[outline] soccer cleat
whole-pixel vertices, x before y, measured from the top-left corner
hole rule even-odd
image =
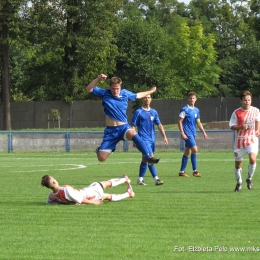
[[[142,180],[143,181],[138,180],[137,183],[139,185],[141,185],[146,186],[147,184]]]
[[[130,198],[136,197],[135,196],[135,194],[133,190],[131,185],[129,183],[128,185],[127,191],[128,193]]]
[[[159,179],[158,178],[155,182],[155,185],[163,185],[165,183]]]
[[[132,183],[131,182],[131,181],[127,175],[124,175],[120,178],[125,178],[126,179],[125,183],[128,184]]]
[[[161,158],[156,158],[152,157],[148,159],[148,164],[151,166],[158,163],[160,159]]]
[[[242,184],[243,183],[237,183],[234,191],[237,192],[239,192],[241,190]]]
[[[184,172],[179,172],[179,176],[185,177],[189,177],[189,175],[188,175]]]
[[[247,184],[247,188],[251,190],[252,188],[253,190],[253,185],[250,179],[246,179]]]
[[[194,171],[196,172],[193,172],[193,176],[196,177],[201,177],[201,175],[198,171]]]

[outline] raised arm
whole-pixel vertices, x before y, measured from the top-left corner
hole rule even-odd
[[[154,88],[151,88],[151,90],[143,92],[138,92],[136,98],[137,99],[143,99],[141,98],[145,97],[150,94],[150,95],[156,91],[156,87],[152,87]]]
[[[92,81],[86,88],[87,93],[88,92],[92,92],[94,87],[101,81],[104,80],[102,81],[106,80],[107,76],[104,74],[100,74],[97,78]]]

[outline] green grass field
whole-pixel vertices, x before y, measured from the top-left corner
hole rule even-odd
[[[203,151],[198,154],[198,168],[202,178],[186,178],[178,176],[182,152],[160,152],[156,153],[161,160],[157,167],[159,176],[166,184],[156,187],[148,171],[145,180],[148,186],[140,186],[136,184],[140,159],[140,153],[129,153],[116,152],[105,162],[99,163],[94,153],[22,153],[0,154],[1,181],[0,220],[0,237],[1,247],[0,259],[78,259],[214,259],[259,259],[260,249],[259,212],[260,179],[258,166],[253,180],[254,190],[248,190],[245,181],[248,158],[244,158],[243,175],[244,184],[240,193],[234,193],[235,181],[233,170],[234,164],[232,151],[224,152],[211,152]],[[78,188],[86,186],[92,182],[110,179],[126,174],[132,179],[132,185],[137,197],[116,202],[105,201],[103,205],[67,206],[47,206],[45,202],[50,190],[40,186],[41,177],[47,173],[53,176],[62,184],[69,184]],[[126,189],[126,184],[105,190],[110,193],[123,193]],[[192,174],[190,162],[186,173]]]

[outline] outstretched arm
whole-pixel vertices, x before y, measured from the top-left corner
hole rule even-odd
[[[87,93],[88,92],[92,92],[94,87],[102,80],[104,80],[102,81],[106,80],[107,76],[104,74],[100,74],[97,78],[92,81],[86,88]]]
[[[154,93],[156,91],[156,87],[152,87],[154,88],[151,88],[151,90],[143,92],[138,92],[136,98],[137,99],[141,99],[145,97],[150,94]]]

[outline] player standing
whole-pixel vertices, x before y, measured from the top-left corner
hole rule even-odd
[[[159,162],[159,158],[151,157],[145,143],[139,136],[133,128],[128,124],[127,119],[126,110],[127,112],[128,100],[136,101],[136,99],[140,99],[156,91],[156,87],[154,87],[150,90],[145,92],[133,93],[125,89],[121,89],[122,82],[119,77],[112,77],[110,81],[110,85],[109,89],[103,89],[96,86],[99,82],[107,79],[107,76],[104,74],[100,74],[97,78],[92,81],[86,88],[86,90],[101,98],[102,98],[102,104],[104,108],[104,112],[106,117],[106,127],[104,131],[103,139],[101,145],[97,148],[97,152],[98,160],[101,162],[105,161],[109,156],[116,148],[117,143],[121,140],[126,140],[133,141],[140,152],[145,155],[149,164],[152,165]]]
[[[188,104],[181,109],[179,115],[178,126],[181,133],[181,137],[185,142],[185,147],[180,170],[179,175],[185,177],[189,177],[189,175],[185,173],[185,171],[188,161],[190,153],[191,151],[191,160],[193,171],[193,177],[201,177],[201,174],[197,170],[197,156],[198,148],[196,144],[196,124],[199,129],[203,132],[204,138],[208,138],[203,126],[200,121],[200,110],[194,105],[197,100],[196,93],[191,91],[188,95]]]
[[[235,192],[239,192],[242,186],[242,161],[244,155],[248,154],[249,158],[248,172],[246,180],[248,189],[253,189],[252,180],[256,167],[256,160],[258,152],[258,140],[260,124],[260,116],[259,109],[255,107],[251,106],[252,100],[252,95],[248,90],[241,92],[240,97],[241,107],[235,110],[232,114],[229,123],[230,128],[236,131],[235,134],[234,150],[235,166],[234,170],[235,176],[237,183],[235,188]]]
[[[143,98],[142,99],[142,107],[138,108],[135,112],[132,119],[131,124],[135,130],[136,126],[138,129],[138,135],[143,139],[146,144],[149,151],[151,157],[154,157],[155,147],[155,132],[154,125],[156,124],[159,130],[163,137],[164,144],[168,146],[168,140],[165,133],[164,128],[160,121],[158,114],[156,110],[150,107],[152,99],[150,94]],[[158,177],[155,165],[148,165],[148,162],[145,156],[143,154],[139,172],[139,178],[136,184],[143,185],[147,185],[143,180],[148,167],[151,174],[154,179],[156,185],[161,185],[164,183]]]

